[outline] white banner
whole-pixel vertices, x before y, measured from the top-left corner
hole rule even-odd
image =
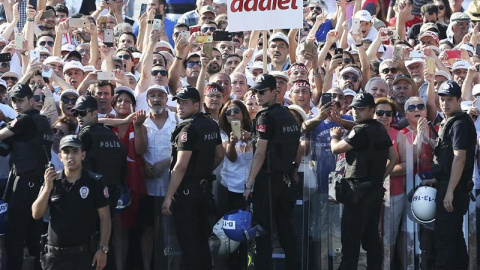
[[[228,31],[233,32],[242,31],[279,29],[303,28],[303,2],[300,0],[227,0],[228,14]]]

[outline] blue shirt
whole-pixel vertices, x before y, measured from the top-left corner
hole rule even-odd
[[[321,25],[320,26],[315,35],[316,37],[317,42],[325,42],[326,40],[327,33],[331,30],[334,29],[332,22],[332,20],[327,20]]]

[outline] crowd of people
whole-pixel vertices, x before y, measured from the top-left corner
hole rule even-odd
[[[476,150],[480,125],[480,3],[475,0],[309,0],[303,2],[303,28],[229,32],[227,0],[203,0],[181,3],[150,0],[142,5],[141,15],[133,17],[133,0],[72,1],[54,0],[18,1],[1,0],[0,5],[0,187],[8,204],[5,228],[5,256],[0,269],[21,270],[27,253],[36,269],[214,269],[272,269],[272,253],[277,240],[285,255],[285,269],[331,269],[337,262],[341,270],[358,269],[361,247],[366,253],[367,269],[406,269],[415,263],[419,269],[469,269],[476,257],[468,254],[462,224],[479,180]],[[253,211],[253,224],[263,228],[254,242],[244,242],[227,254],[218,255],[214,243],[213,225],[225,214],[239,209]],[[436,207],[423,210],[435,213],[435,221],[412,216],[410,207],[416,187],[436,187]],[[418,223],[419,253],[413,255],[412,222]],[[303,206],[303,225],[293,224],[297,208]],[[170,257],[180,258],[179,266],[172,266]]]

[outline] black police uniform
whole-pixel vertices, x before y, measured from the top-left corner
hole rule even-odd
[[[43,247],[42,262],[42,267],[49,270],[60,269],[92,269],[92,265],[93,258],[98,246],[98,237],[94,237],[98,229],[99,220],[98,213],[98,209],[107,206],[109,197],[108,188],[102,183],[100,175],[89,171],[83,170],[80,179],[71,184],[66,180],[64,172],[60,172],[61,177],[55,180],[48,203],[50,208],[50,222],[48,230],[48,243]]]
[[[9,204],[7,216],[6,233],[7,269],[17,270],[22,268],[24,243],[27,242],[27,246],[31,255],[36,257],[35,264],[36,269],[40,269],[39,258],[39,245],[42,228],[42,220],[33,220],[31,209],[33,203],[38,195],[41,186],[43,182],[43,177],[46,165],[51,157],[51,148],[53,141],[52,131],[48,121],[44,116],[40,115],[38,110],[33,109],[23,114],[21,114],[5,127],[15,134],[5,141],[11,146],[10,159],[13,164],[5,191],[4,198]]]
[[[174,197],[172,208],[177,237],[183,253],[182,264],[182,269],[195,270],[208,270],[212,269],[211,262],[211,257],[209,249],[208,239],[212,232],[212,228],[209,223],[208,216],[212,214],[214,205],[212,193],[213,167],[215,156],[215,150],[218,144],[222,144],[218,124],[209,117],[202,113],[198,113],[190,118],[186,119],[179,123],[172,135],[172,155],[171,170],[176,163],[178,151],[192,151],[191,158],[181,183]]]
[[[441,123],[439,134],[439,138],[434,153],[434,163],[432,167],[432,171],[437,181],[436,210],[435,225],[435,246],[437,251],[436,262],[436,269],[440,270],[463,269],[468,269],[468,255],[462,229],[463,217],[468,210],[469,198],[468,194],[470,190],[466,185],[472,181],[476,140],[476,133],[474,123],[468,114],[462,112],[458,112]],[[453,205],[454,211],[449,213],[444,208],[443,202],[449,182],[452,164],[454,158],[453,154],[453,150],[466,150],[466,159],[464,168],[459,182],[454,191]]]
[[[346,153],[346,161],[345,178],[353,183],[357,183],[360,189],[352,197],[345,201],[342,215],[341,226],[342,259],[339,270],[350,270],[357,269],[360,245],[367,251],[367,261],[368,269],[381,269],[383,259],[382,242],[379,236],[379,232],[378,228],[384,192],[383,187],[384,175],[389,154],[389,149],[392,143],[388,133],[381,123],[374,119],[369,119],[362,123],[355,126],[349,134],[344,140],[354,148]]]
[[[279,104],[274,104],[260,111],[259,111],[254,122],[252,134],[255,146],[260,138],[268,141],[266,152],[266,158],[255,180],[255,185],[253,195],[253,221],[263,227],[268,233],[256,239],[257,255],[255,265],[256,269],[271,269],[272,263],[272,252],[270,214],[272,214],[277,226],[280,243],[285,253],[286,258],[285,269],[300,269],[300,256],[294,233],[292,218],[294,194],[291,179],[291,173],[299,144],[300,134],[300,128],[292,114],[284,107]]]

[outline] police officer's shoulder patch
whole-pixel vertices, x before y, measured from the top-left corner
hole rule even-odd
[[[109,194],[108,187],[104,187],[103,192],[103,194],[105,198],[109,198]]]
[[[89,170],[87,170],[88,174],[89,177],[95,180],[100,180],[102,177],[102,175],[91,171]]]
[[[355,131],[353,128],[348,135],[349,140],[350,139],[354,137],[355,135]]]
[[[82,199],[86,199],[89,194],[89,188],[85,186],[82,186],[79,191],[80,195]]]
[[[188,140],[187,136],[187,132],[182,132],[180,136],[181,142],[183,143],[187,142],[187,138]]]

